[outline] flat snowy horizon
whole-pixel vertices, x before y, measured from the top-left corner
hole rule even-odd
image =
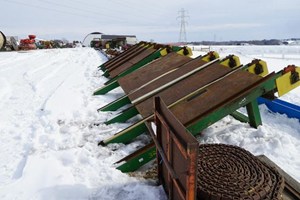
[[[156,180],[143,178],[141,172],[132,176],[122,173],[116,169],[114,163],[148,142],[147,137],[142,137],[130,144],[112,144],[105,147],[97,145],[98,141],[105,139],[128,126],[134,121],[120,124],[104,125],[105,121],[116,115],[116,112],[98,112],[96,110],[124,94],[121,88],[117,89],[103,96],[92,96],[93,91],[102,86],[107,80],[96,67],[107,61],[105,56],[91,48],[75,48],[73,49],[60,49],[38,50],[23,52],[0,52],[0,171],[0,199],[9,200],[14,199],[19,200],[70,199],[74,200],[89,199],[99,199],[103,200],[116,199],[142,199],[146,200],[159,199],[167,199],[161,186],[156,186]],[[256,155],[265,154],[278,165],[298,181],[300,181],[300,122],[296,119],[290,119],[283,115],[269,112],[265,106],[260,105],[263,125],[255,129],[228,116],[206,129],[198,139],[204,143],[223,143],[237,145],[246,149]],[[254,58],[260,58],[268,62],[269,71],[278,71],[290,64],[300,65],[300,46],[220,46],[210,48],[219,52],[222,57],[232,54],[239,56],[243,64],[247,64]],[[280,98],[300,106],[300,87]],[[195,55],[204,54],[195,47]]]

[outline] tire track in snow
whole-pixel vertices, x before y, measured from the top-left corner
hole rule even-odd
[[[11,70],[15,71],[15,69],[23,65],[23,63],[28,63],[28,59],[33,60],[32,55],[30,54],[24,54],[24,56],[15,56],[16,52],[10,52],[12,53],[7,53],[5,57],[0,54],[0,66],[0,73],[3,72]],[[34,60],[39,58],[40,56],[42,59],[43,55],[41,54],[36,54]],[[1,66],[5,66],[3,67],[1,67]],[[17,63],[19,64],[16,64]]]
[[[44,100],[41,106],[40,110],[43,111],[44,111],[47,103],[56,92],[65,82],[67,80],[65,79],[59,83],[54,89],[53,91],[48,94],[48,95]]]
[[[55,93],[64,83],[70,76],[78,71],[79,70],[73,70],[68,67],[74,65],[73,57],[70,59],[71,63],[69,62],[65,62],[66,57],[68,57],[73,54],[68,53],[70,54],[68,55],[64,54],[64,57],[57,57],[58,53],[61,51],[57,51],[49,57],[49,60],[51,60],[51,62],[34,69],[32,69],[23,73],[23,77],[26,82],[32,89],[35,93],[35,97],[36,96],[40,97],[38,99],[42,100],[43,102],[41,105],[40,110],[44,110],[47,103]],[[47,92],[47,94],[46,95],[42,95],[42,91],[38,89],[45,89],[44,85],[48,85],[47,84],[43,84],[52,78],[56,78],[57,80],[57,75],[61,75],[59,74],[69,74],[68,76],[63,77],[63,80],[58,83],[57,86],[50,88],[51,92]],[[65,73],[61,71],[65,69],[72,72],[73,73]],[[40,73],[44,75],[46,74],[46,76],[40,77],[39,74]],[[40,79],[35,79],[34,76],[36,76]],[[48,69],[51,73],[46,73]],[[64,62],[66,63],[62,64],[60,64]],[[56,68],[51,68],[54,66]],[[58,66],[60,67],[56,67],[56,65]]]
[[[0,108],[4,106],[8,105],[8,109],[1,110],[9,115],[4,115],[6,124],[10,125],[10,129],[4,126],[1,132],[1,140],[6,142],[2,143],[0,150],[3,154],[4,161],[5,159],[5,155],[9,155],[14,158],[9,162],[5,163],[1,163],[0,168],[0,184],[6,184],[22,178],[24,169],[26,166],[29,155],[34,149],[34,145],[38,136],[36,127],[40,127],[39,122],[40,119],[36,117],[36,102],[39,102],[41,98],[37,93],[34,81],[30,80],[28,73],[33,68],[29,65],[32,59],[28,59],[25,63],[19,63],[11,67],[8,67],[2,70],[6,76],[10,75],[10,71],[18,71],[22,73],[13,74],[15,75],[9,81],[4,78],[0,79],[0,99],[1,97]],[[8,143],[15,143],[15,147],[13,149],[5,144]],[[12,90],[19,91],[12,94]],[[40,129],[38,130],[42,132],[44,130]],[[25,68],[21,65],[27,66]],[[20,86],[22,90],[20,92]]]
[[[60,67],[56,68],[49,74],[41,79],[37,82],[35,83],[36,87],[36,88],[43,87],[39,85],[43,85],[43,83],[52,78],[53,76],[54,78],[57,73],[58,75],[61,70],[62,69],[66,67],[68,65],[60,65]],[[57,86],[59,86],[63,83],[61,83]]]
[[[56,101],[64,96],[59,96],[64,89],[70,87],[69,80],[72,83],[79,78],[86,78],[77,75],[78,71],[85,70],[80,65],[85,63],[81,52],[79,58],[76,57],[77,52],[73,52],[69,54],[64,54],[65,58],[57,56],[57,58],[46,56],[47,60],[53,58],[54,62],[51,64],[58,62],[59,66],[52,70],[49,62],[42,66],[35,63],[31,66],[30,63],[32,59],[24,63],[18,63],[17,67],[3,74],[7,75],[15,70],[18,72],[11,81],[10,80],[13,91],[18,91],[13,93],[13,98],[9,113],[13,115],[14,120],[10,119],[8,121],[12,126],[17,125],[11,129],[19,139],[15,140],[11,138],[8,127],[5,131],[5,138],[10,138],[6,143],[16,143],[15,147],[9,146],[5,147],[5,141],[1,149],[5,153],[1,160],[9,160],[9,163],[0,164],[0,186],[16,182],[22,180],[26,172],[26,167],[31,163],[31,158],[45,151],[45,150],[54,148],[56,150],[58,130],[55,123],[47,111],[40,111],[47,109],[47,103],[54,97]],[[48,73],[45,65],[49,65],[50,68]],[[10,160],[6,155],[15,158]],[[42,61],[33,61],[37,63]],[[65,137],[70,138],[67,134]]]
[[[34,74],[43,70],[43,69],[47,69],[52,65],[55,63],[48,63],[46,64],[41,66],[37,68],[35,68],[31,70],[30,70],[27,72],[26,72],[28,76],[32,76]]]

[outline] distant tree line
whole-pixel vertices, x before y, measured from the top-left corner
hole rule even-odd
[[[257,40],[233,41],[205,41],[195,42],[191,42],[188,44],[197,45],[281,45],[286,44],[285,41],[286,40],[272,39],[268,39],[270,40],[263,39],[265,40]],[[293,38],[289,40],[300,40],[299,38]]]

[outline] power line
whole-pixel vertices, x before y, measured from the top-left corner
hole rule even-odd
[[[185,14],[186,11],[182,8],[178,13],[179,13],[179,17],[178,15],[177,19],[180,19],[180,28],[179,41],[177,42],[185,42],[185,43],[187,42],[186,31],[186,25],[188,24],[186,20],[186,18],[190,17],[186,15]]]
[[[82,18],[87,18],[99,23],[107,22],[107,19],[110,20],[110,23],[117,22],[124,23],[128,21],[126,18],[117,16],[111,12],[110,11],[111,14],[104,13],[102,12],[100,13],[85,9],[67,5],[55,2],[51,2],[46,0],[42,0],[39,2],[50,4],[57,7],[58,8],[46,6],[26,3],[14,0],[10,0],[8,1],[4,1],[6,2],[24,6],[32,8],[37,8],[40,10],[45,10],[59,13],[69,15],[71,15]],[[63,8],[66,8],[74,10],[77,12],[75,12],[71,11]],[[105,10],[104,8],[100,8],[100,9]],[[77,13],[80,12],[82,13]]]
[[[107,4],[100,6],[95,4],[93,5],[80,0],[69,0],[67,1],[72,1],[72,3],[76,3],[81,4],[84,6],[88,6],[88,7],[93,9],[97,8],[97,10],[102,9],[102,10],[107,12],[108,11],[113,15],[112,18],[119,18],[119,19],[127,22],[129,19],[129,17],[131,17],[135,16],[135,18],[130,19],[135,21],[137,24],[139,20],[143,20],[139,23],[144,25],[145,21],[148,24],[156,24],[154,21],[159,17],[147,10],[147,12],[141,9],[136,9],[140,7],[140,6],[132,4],[133,3],[125,3],[122,1],[115,0],[111,0],[109,3],[113,4],[113,6],[108,6],[108,4]],[[49,1],[45,0],[41,1],[55,4],[54,3]],[[89,8],[89,13],[97,13],[90,11],[90,9]],[[104,15],[102,11],[101,16]],[[78,9],[83,11],[82,7],[81,9]],[[86,11],[87,11],[87,9],[83,9]],[[96,14],[99,15],[99,13]],[[158,12],[161,13],[163,12]]]
[[[36,8],[49,11],[53,11],[59,13],[69,15],[80,17],[88,18],[97,22],[100,22],[100,21],[91,16],[85,15],[80,14],[64,10],[64,11],[58,9],[46,7],[41,6],[32,4],[25,3],[17,1],[11,0],[9,1],[4,1],[7,3],[11,3],[20,5],[32,8]],[[101,21],[104,22],[105,22],[105,20]]]
[[[52,5],[66,8],[74,10],[85,13],[85,14],[92,15],[96,15],[98,18],[100,15],[99,15],[100,13],[98,12],[96,12],[89,9],[85,9],[81,7],[80,8],[64,4],[50,1],[44,0],[39,0],[42,2]],[[127,21],[123,18],[119,17],[115,15],[109,15],[101,13],[101,16],[102,17],[107,17],[107,18],[121,22],[125,22]],[[100,7],[99,9],[105,10],[105,9]]]
[[[120,0],[110,0],[112,1],[120,5],[121,5],[134,9],[138,11],[142,11],[140,13],[144,16],[146,15],[144,14],[154,15],[165,12],[165,10],[152,4],[153,3],[148,4],[144,2],[138,1],[133,1],[125,3],[124,1]],[[149,12],[146,13],[142,10],[145,9]],[[135,9],[138,8],[140,9]],[[157,12],[154,12],[155,11]]]
[[[156,21],[158,16],[150,13],[145,12],[144,10],[136,9],[138,7],[133,4],[127,4],[121,1],[112,1],[116,6],[110,6],[110,4],[107,4],[100,6],[96,4],[87,3],[80,0],[67,0],[73,2],[73,4],[66,4],[62,2],[54,2],[47,0],[39,0],[39,4],[27,3],[22,2],[18,0],[3,1],[9,3],[20,5],[32,8],[36,8],[39,10],[45,10],[49,12],[55,12],[67,15],[77,16],[75,17],[80,18],[85,18],[90,19],[95,22],[108,22],[111,24],[118,23],[127,24],[128,22],[132,22],[136,25],[156,25]],[[120,9],[125,7],[128,9]],[[81,7],[76,6],[81,4]],[[53,6],[45,5],[49,4]],[[77,5],[74,5],[75,2]],[[97,11],[94,10],[97,9]]]

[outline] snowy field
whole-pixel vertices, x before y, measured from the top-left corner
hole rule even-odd
[[[129,125],[130,123],[107,125],[102,123],[116,114],[112,112],[106,112],[97,113],[97,109],[123,95],[122,89],[117,89],[103,96],[92,96],[93,91],[107,81],[97,69],[100,64],[106,62],[106,58],[98,52],[89,48],[68,49],[38,50],[26,52],[0,52],[0,181],[0,199],[9,200],[16,199],[20,200],[35,199],[41,200],[48,199],[52,200],[61,199],[65,200],[98,199],[104,200],[119,199],[125,200],[140,199],[146,200],[161,199],[166,199],[163,189],[157,186],[155,180],[146,180],[139,176],[132,177],[115,169],[114,163],[136,149],[142,147],[146,141],[142,138],[128,145],[114,144],[105,147],[97,146],[98,141],[105,139]],[[202,142],[234,144],[247,149],[256,155],[265,154],[292,176],[300,182],[300,122],[295,119],[289,119],[284,115],[270,113],[264,105],[260,106],[263,123],[258,129],[253,129],[248,125],[235,120],[231,117],[227,117],[206,129],[198,139]],[[275,47],[247,46],[223,47],[210,48],[219,52],[222,57],[231,54],[238,55],[244,65],[254,58],[260,58],[268,62],[269,71],[277,71],[290,64],[300,65],[300,47],[273,46]],[[300,88],[296,89],[281,98],[300,106]],[[195,47],[195,56],[203,53]]]

